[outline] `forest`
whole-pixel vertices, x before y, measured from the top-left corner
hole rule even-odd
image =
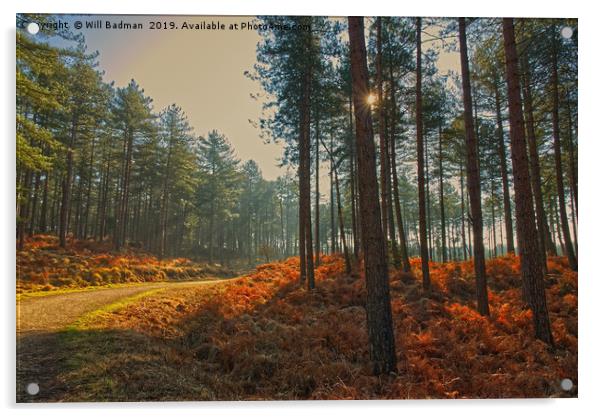
[[[280,30],[259,30],[255,65],[243,74],[261,87],[263,116],[256,121],[258,153],[263,142],[282,143],[283,153],[278,163],[287,173],[267,181],[256,161],[239,159],[229,139],[215,126],[200,136],[177,102],[159,110],[134,78],[124,87],[106,80],[96,52],[89,52],[83,36],[65,29],[51,30],[55,15],[17,15],[18,23],[39,22],[43,30],[36,36],[17,30],[16,165],[17,292],[23,301],[70,289],[242,275],[220,287],[170,290],[174,313],[167,313],[155,293],[144,306],[135,302],[76,322],[83,339],[60,339],[60,349],[82,349],[84,342],[94,343],[108,329],[133,329],[178,356],[160,363],[164,379],[189,359],[199,368],[181,377],[208,390],[200,392],[170,385],[164,392],[147,391],[143,381],[115,380],[119,388],[93,387],[94,398],[84,393],[91,369],[70,370],[71,383],[46,382],[54,389],[45,400],[432,398],[577,396],[578,158],[577,19],[558,19],[263,16],[253,24]],[[86,360],[112,360],[117,353],[135,349],[133,341],[111,332],[115,352],[92,351]],[[519,389],[509,389],[509,373],[520,374]],[[573,388],[559,389],[561,379],[570,378]]]

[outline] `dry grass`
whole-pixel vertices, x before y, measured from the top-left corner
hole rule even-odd
[[[416,276],[394,271],[391,277],[392,303],[399,363],[397,375],[374,377],[370,373],[364,302],[364,279],[345,276],[343,260],[325,255],[317,272],[317,289],[309,293],[298,285],[298,261],[294,259],[259,267],[255,273],[234,282],[153,295],[115,310],[106,311],[65,335],[62,349],[72,352],[68,365],[58,379],[69,386],[56,399],[76,401],[89,400],[139,401],[144,400],[333,399],[436,398],[490,398],[576,396],[577,392],[563,393],[558,386],[561,379],[570,377],[577,387],[577,274],[568,270],[565,259],[555,258],[550,261],[551,274],[547,279],[549,307],[557,346],[553,351],[533,338],[531,315],[521,302],[517,257],[503,257],[489,262],[491,318],[482,318],[474,310],[474,284],[469,263],[432,264],[433,291],[429,297],[423,296]]]
[[[159,260],[154,256],[140,250],[130,249],[124,252],[112,253],[109,244],[90,241],[70,241],[67,249],[60,249],[56,236],[36,235],[28,239],[23,251],[17,251],[17,294],[42,295],[46,292],[65,291],[90,287],[111,286],[116,284],[150,282],[173,280],[190,280],[213,276],[223,277],[234,276],[235,272],[228,267],[195,263],[185,258]]]

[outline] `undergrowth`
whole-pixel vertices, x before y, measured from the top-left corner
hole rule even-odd
[[[17,267],[17,294],[43,295],[46,291],[65,291],[90,287],[111,286],[116,284],[150,282],[173,280],[193,280],[209,277],[228,277],[237,275],[234,271],[225,266],[196,263],[186,258],[178,258],[161,260],[150,254],[140,250],[131,249],[121,252],[111,252],[110,244],[106,242],[81,241],[77,240],[70,241],[67,249],[59,248],[57,236],[37,235],[28,238],[23,251],[17,251],[16,263]]]
[[[470,262],[431,263],[432,292],[426,297],[421,289],[419,260],[412,259],[413,275],[393,270],[390,279],[398,365],[396,374],[377,377],[371,375],[364,305],[365,295],[364,278],[344,275],[344,261],[338,256],[323,256],[316,272],[316,289],[311,292],[299,285],[298,258],[260,266],[254,273],[236,281],[154,295],[97,316],[80,329],[80,338],[73,336],[74,349],[80,353],[83,338],[102,335],[103,341],[87,347],[84,357],[63,376],[73,386],[62,400],[126,400],[354,399],[557,397],[577,395],[577,274],[568,269],[566,258],[552,258],[547,265],[550,273],[546,279],[548,303],[556,347],[551,349],[533,337],[532,316],[522,302],[518,258],[510,255],[487,262],[491,318],[482,317],[475,311],[473,271]],[[564,393],[558,385],[563,378],[570,378],[574,384],[572,392]]]

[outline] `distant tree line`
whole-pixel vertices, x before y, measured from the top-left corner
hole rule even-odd
[[[84,39],[67,32],[38,33],[35,38],[22,29],[17,31],[17,244],[21,249],[27,236],[40,233],[57,234],[62,247],[66,247],[71,238],[110,242],[115,251],[130,246],[144,249],[162,256],[184,256],[224,263],[234,260],[242,260],[254,263],[294,255],[297,251],[297,212],[293,209],[297,204],[296,180],[292,174],[283,176],[274,181],[266,181],[255,161],[238,161],[226,137],[214,129],[203,137],[195,135],[183,110],[175,104],[158,111],[153,110],[153,101],[134,80],[122,88],[103,81],[103,73],[97,69],[97,53],[87,53]],[[30,21],[53,21],[51,16],[20,16],[21,24]],[[70,47],[52,46],[51,37],[61,37]]]

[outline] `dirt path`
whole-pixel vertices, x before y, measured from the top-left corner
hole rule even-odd
[[[225,281],[225,279],[212,280],[177,282],[156,282],[127,287],[99,289],[29,298],[17,302],[17,334],[33,332],[49,332],[61,330],[72,323],[85,314],[91,312],[118,301],[150,290],[176,288],[188,286],[206,285]]]
[[[86,314],[122,300],[153,290],[175,290],[179,288],[223,283],[233,278],[196,281],[176,282],[157,282],[125,287],[99,289],[29,298],[17,302],[17,361],[16,396],[17,402],[31,402],[60,401],[65,392],[69,391],[69,379],[62,376],[71,359],[81,353],[88,341],[84,341],[84,347],[76,344],[72,346],[65,342],[65,329]],[[88,332],[86,337],[95,337],[103,343],[112,336],[110,332],[95,334]],[[37,395],[29,395],[26,390],[27,385],[34,381],[41,389]]]

